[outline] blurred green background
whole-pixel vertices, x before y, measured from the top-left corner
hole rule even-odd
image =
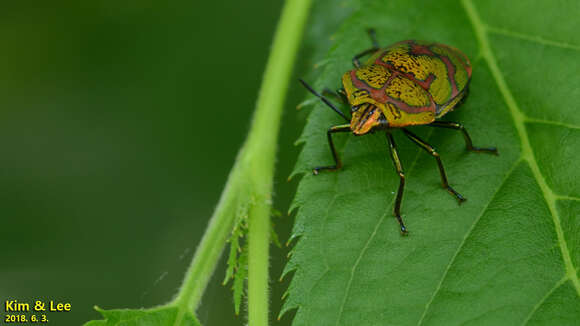
[[[71,2],[5,1],[0,5],[0,102],[2,106],[0,124],[0,189],[2,262],[0,266],[0,301],[47,299],[72,303],[72,313],[49,313],[52,325],[78,325],[101,316],[92,309],[94,304],[106,309],[150,307],[169,301],[176,292],[219,196],[238,149],[246,135],[282,1],[110,1]],[[286,182],[300,148],[292,145],[302,129],[305,112],[293,110],[305,93],[294,80],[309,70],[307,60],[298,60],[284,112],[276,170],[275,208],[286,213],[297,182]],[[223,287],[224,265],[223,260],[204,297],[198,315],[203,325],[242,325],[246,323],[245,313],[235,318],[229,285]],[[279,325],[289,324],[292,314],[288,314],[279,322],[275,321],[288,280],[278,282],[288,249],[273,248],[271,261],[272,295],[272,320]],[[276,226],[282,242],[288,238],[292,220],[284,214]]]

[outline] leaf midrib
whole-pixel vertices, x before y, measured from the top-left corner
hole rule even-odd
[[[563,283],[568,280],[571,281],[578,295],[580,296],[580,282],[577,275],[564,234],[561,224],[560,217],[556,208],[556,200],[565,198],[556,194],[553,191],[547,184],[540,171],[539,166],[534,155],[525,125],[526,122],[533,122],[563,125],[562,123],[540,120],[529,118],[522,112],[514,98],[500,70],[493,52],[490,46],[487,34],[489,28],[481,20],[472,0],[461,0],[463,6],[475,32],[481,54],[490,69],[495,82],[499,90],[502,95],[512,117],[519,137],[521,142],[521,154],[514,167],[523,160],[528,163],[535,179],[548,206],[555,228],[559,245],[561,251],[566,274],[563,279],[557,283]],[[437,295],[446,276],[445,272],[439,284],[426,305],[422,316],[417,325],[421,324],[426,316],[432,302]],[[535,306],[524,322],[525,323],[537,309],[539,306]],[[455,255],[448,264],[448,268],[452,265],[457,255]],[[577,129],[578,126],[567,125],[567,127]],[[544,40],[543,44],[552,45]],[[513,167],[507,175],[511,174]],[[458,252],[462,249],[460,245]],[[468,231],[467,237],[471,231]],[[474,225],[478,222],[475,220]]]
[[[521,157],[528,162],[535,178],[541,188],[542,194],[548,205],[555,227],[562,254],[567,275],[574,285],[577,293],[580,297],[580,282],[575,271],[576,269],[572,262],[570,252],[563,231],[559,215],[556,208],[556,196],[552,190],[547,184],[540,170],[532,149],[528,135],[524,125],[527,119],[525,115],[519,107],[507,85],[498,65],[494,54],[490,47],[485,28],[474,5],[471,0],[462,0],[462,4],[473,27],[484,59],[487,63],[490,69],[496,83],[508,107],[514,121],[519,136],[521,141],[522,148]]]

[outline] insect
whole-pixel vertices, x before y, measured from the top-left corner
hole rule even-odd
[[[400,225],[401,232],[404,236],[408,231],[401,217],[400,211],[405,183],[405,176],[392,133],[396,129],[401,129],[409,139],[432,156],[436,160],[441,178],[442,186],[461,203],[466,199],[450,186],[439,154],[435,148],[410,131],[405,127],[417,125],[424,125],[432,127],[454,129],[463,133],[467,151],[498,154],[497,148],[488,148],[474,147],[467,131],[461,123],[438,120],[462,103],[467,95],[472,69],[467,56],[455,48],[437,43],[413,40],[402,41],[383,48],[379,46],[373,29],[367,30],[374,46],[352,57],[354,68],[342,75],[342,87],[336,92],[325,89],[322,95],[317,92],[304,81],[299,80],[307,89],[349,123],[332,126],[327,131],[328,141],[335,165],[315,167],[312,172],[316,175],[325,170],[334,171],[342,168],[342,162],[337,154],[333,141],[332,135],[336,133],[352,132],[356,136],[363,135],[379,131],[384,131],[389,144],[390,154],[400,181],[393,209],[394,214]],[[329,101],[325,95],[331,96],[350,106],[351,119]],[[361,63],[360,58],[371,55],[365,62]]]

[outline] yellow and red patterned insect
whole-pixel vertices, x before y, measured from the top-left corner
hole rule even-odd
[[[460,123],[437,120],[463,102],[467,95],[472,69],[467,56],[457,49],[443,44],[413,40],[402,41],[384,48],[379,47],[373,30],[368,30],[374,46],[353,57],[354,68],[342,76],[343,87],[335,93],[327,90],[323,94],[333,95],[350,106],[352,115],[350,119],[330,102],[327,98],[313,90],[309,85],[300,80],[305,87],[345,119],[349,123],[330,127],[327,132],[328,142],[336,165],[317,167],[312,170],[315,175],[324,170],[337,170],[342,167],[342,163],[336,152],[331,134],[343,132],[351,132],[355,135],[362,135],[381,130],[385,131],[389,144],[391,157],[400,178],[400,182],[394,206],[394,214],[400,224],[402,235],[408,232],[401,217],[400,210],[405,182],[405,177],[392,134],[393,129],[401,129],[408,138],[435,158],[438,165],[443,187],[461,203],[466,199],[450,186],[439,154],[434,147],[404,127],[416,125],[425,125],[459,130],[463,134],[468,151],[497,154],[497,149],[474,147],[467,131]],[[359,59],[367,55],[371,55],[362,65]]]

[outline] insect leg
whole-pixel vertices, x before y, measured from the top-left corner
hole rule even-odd
[[[378,48],[380,48],[379,44],[376,38],[376,33],[374,29],[375,28],[369,28],[368,30],[367,28],[367,33],[368,33],[373,45],[373,47]]]
[[[376,38],[376,34],[374,29],[370,27],[367,31],[371,40],[373,47],[362,52],[358,54],[352,59],[353,65],[358,69],[361,65],[359,59],[364,56],[375,52],[380,48],[379,44]]]
[[[328,143],[336,165],[330,166],[315,167],[313,170],[313,175],[318,175],[321,170],[327,170],[334,171],[339,169],[342,167],[342,163],[336,151],[332,138],[332,133],[347,132],[351,131],[349,123],[348,124],[340,125],[330,127],[327,132]]]
[[[337,90],[337,92],[343,99],[345,103],[349,104],[348,98],[346,92],[344,88],[341,88]]]
[[[345,95],[339,91],[335,92],[327,88],[325,88],[322,93],[322,95],[328,97],[332,97],[336,100],[344,104],[348,104],[348,101]]]
[[[379,48],[378,47],[375,47],[368,49],[358,54],[353,57],[352,62],[355,68],[360,68],[361,66],[361,64],[359,60],[360,58],[372,53],[373,53],[379,50]]]
[[[390,154],[396,170],[400,178],[400,182],[395,202],[394,209],[394,214],[398,221],[400,225],[401,229],[401,233],[404,235],[408,233],[408,232],[401,217],[400,210],[405,182],[405,176],[403,170],[402,165],[400,161],[394,140],[391,133],[388,130],[386,134],[389,142]]]
[[[432,146],[427,143],[411,132],[404,128],[402,129],[406,136],[410,139],[420,147],[426,151],[436,159],[441,177],[442,185],[451,194],[457,199],[460,204],[466,200],[463,196],[453,189],[448,183],[447,177],[439,154]]]
[[[348,122],[350,122],[350,119],[341,111],[336,107],[326,98],[322,95],[321,95],[317,92],[311,87],[304,81],[304,80],[300,79],[299,80],[306,89],[310,92],[316,96],[329,107],[338,114],[342,117]]]
[[[429,126],[452,129],[459,130],[461,131],[463,135],[465,140],[466,148],[468,151],[488,153],[498,155],[497,148],[493,147],[486,148],[478,147],[474,147],[472,143],[471,137],[469,135],[467,131],[462,124],[456,122],[440,121],[435,121],[428,125]]]

